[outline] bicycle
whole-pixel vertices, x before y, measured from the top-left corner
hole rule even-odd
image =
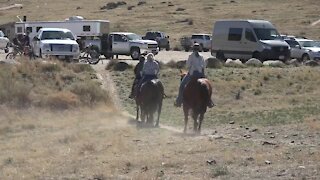
[[[101,61],[100,54],[98,47],[93,45],[87,45],[89,46],[85,47],[81,53],[82,54],[79,58],[79,62],[82,63],[91,64],[95,64],[99,63],[100,59]]]
[[[8,53],[5,58],[6,59],[14,59],[18,56],[26,56],[30,57],[31,60],[31,56],[30,56],[32,52],[32,50],[30,46],[24,46],[22,49],[21,47],[16,45],[12,45],[13,47],[13,51]]]

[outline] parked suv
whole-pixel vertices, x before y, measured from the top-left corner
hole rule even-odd
[[[289,38],[291,39],[285,39],[285,41],[289,44],[290,48],[290,56],[291,58],[295,58],[299,60],[300,61],[301,61],[305,60],[309,58],[308,53],[309,52],[305,49],[300,47],[302,46],[293,38]]]
[[[144,37],[142,37],[142,39],[147,40],[153,40],[157,42],[158,44],[159,50],[161,50],[161,48],[165,48],[167,51],[171,49],[170,48],[169,36],[166,36],[164,32],[156,31],[148,31]]]
[[[140,56],[141,53],[150,52],[154,54],[158,54],[158,45],[156,41],[150,40],[143,40],[141,37],[134,33],[126,32],[114,32],[109,34],[112,39],[112,54],[115,55],[126,55],[131,56],[133,60],[138,60]]]
[[[318,42],[308,39],[294,39],[299,43],[300,47],[297,47],[306,51],[306,53],[301,57],[303,61],[308,60],[320,60],[320,48],[317,43]]]
[[[4,50],[6,54],[9,50],[9,43],[10,45],[9,41],[10,42],[8,38],[4,35],[4,34],[0,29],[0,49]]]
[[[58,58],[69,59],[78,59],[80,54],[79,47],[78,43],[76,42],[76,38],[70,30],[61,28],[42,28],[33,39],[31,45],[33,49],[34,54],[37,56],[41,57],[41,58],[45,56],[57,56]]]

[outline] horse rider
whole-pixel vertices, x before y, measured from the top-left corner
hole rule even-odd
[[[186,63],[187,69],[188,67],[188,72],[186,76],[182,79],[179,89],[178,97],[176,99],[175,106],[177,107],[181,107],[183,100],[183,91],[187,83],[194,77],[198,79],[199,78],[204,78],[205,76],[204,69],[206,65],[206,64],[203,57],[199,52],[200,48],[200,45],[197,43],[196,42],[193,46],[193,51],[191,55],[189,55],[189,57]],[[215,105],[214,104],[211,98],[210,99],[208,103],[208,107],[211,108]]]
[[[155,60],[154,55],[153,53],[148,53],[146,56],[146,61],[143,66],[142,73],[142,77],[140,81],[139,82],[136,93],[138,97],[140,89],[140,88],[144,82],[155,79],[158,79],[158,74],[160,69],[159,66],[158,62]]]
[[[137,85],[141,79],[142,77],[142,70],[145,62],[145,58],[144,56],[140,56],[138,64],[135,66],[134,70],[135,78],[132,85],[131,92],[129,96],[130,99],[133,99],[135,97],[135,93],[136,91]]]

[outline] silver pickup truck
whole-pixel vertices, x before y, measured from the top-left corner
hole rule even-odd
[[[194,34],[190,37],[186,37],[186,36],[181,38],[180,41],[181,46],[183,47],[185,51],[189,51],[193,45],[194,43],[198,43],[200,46],[200,51],[204,51],[206,52],[210,50],[211,48],[211,44],[212,40],[211,39],[211,35],[207,34]]]
[[[131,56],[133,60],[138,60],[141,53],[145,53],[150,52],[157,54],[159,50],[157,42],[152,40],[144,40],[138,35],[133,33],[125,32],[114,32],[109,34],[112,38],[112,54],[115,55],[126,55]]]
[[[84,46],[92,45],[96,47],[101,54],[108,58],[112,57],[114,55],[125,55],[130,56],[134,60],[138,60],[141,54],[147,53],[150,52],[154,54],[158,54],[159,50],[157,42],[152,40],[144,40],[138,35],[134,33],[126,32],[113,32],[109,34],[104,34],[103,36],[98,39],[86,40],[84,40]]]

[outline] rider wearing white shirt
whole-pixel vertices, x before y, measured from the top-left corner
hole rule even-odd
[[[206,64],[202,55],[200,54],[199,53],[200,45],[197,43],[195,43],[193,47],[193,52],[189,57],[186,63],[186,65],[188,69],[188,73],[182,80],[179,89],[179,93],[177,98],[176,99],[175,106],[180,107],[183,101],[183,91],[186,85],[191,79],[191,77],[202,78],[204,78],[205,77],[204,70],[206,66]],[[208,106],[210,108],[214,106],[214,105],[211,99],[210,100]]]

